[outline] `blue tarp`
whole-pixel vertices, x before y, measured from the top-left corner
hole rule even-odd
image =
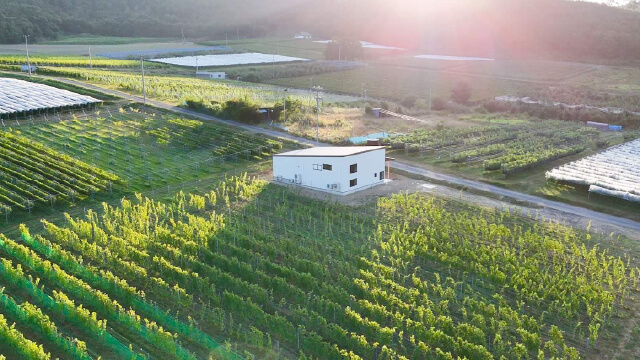
[[[354,144],[358,144],[365,143],[369,139],[382,139],[397,136],[401,134],[389,134],[385,132],[381,132],[358,137],[352,137],[348,140]]]

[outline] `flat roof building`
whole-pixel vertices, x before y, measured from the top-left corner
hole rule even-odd
[[[273,155],[273,172],[275,181],[291,184],[342,195],[348,194],[384,183],[387,174],[385,170],[385,146],[353,146],[351,147],[316,147],[292,151]]]

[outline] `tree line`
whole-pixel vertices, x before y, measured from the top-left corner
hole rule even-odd
[[[187,38],[224,38],[224,34],[242,37],[259,37],[291,34],[305,30],[324,40],[339,37],[363,40],[437,54],[488,56],[499,58],[536,58],[577,61],[604,62],[608,61],[631,62],[640,58],[640,14],[636,0],[625,7],[615,7],[592,3],[560,0],[478,0],[470,2],[464,0],[438,1],[404,0],[401,5],[393,6],[386,0],[329,0],[318,3],[307,0],[250,0],[239,2],[228,0],[112,0],[107,7],[104,2],[93,0],[4,0],[0,12],[0,43],[17,43],[23,41],[23,34],[32,35],[32,41],[86,33],[111,36],[180,37],[183,30]]]

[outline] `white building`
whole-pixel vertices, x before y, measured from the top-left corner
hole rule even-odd
[[[218,79],[225,79],[228,77],[227,76],[226,72],[212,72],[202,71],[198,71],[196,72],[196,76],[197,78]]]
[[[348,194],[384,183],[386,174],[385,167],[385,146],[354,146],[352,147],[317,147],[292,151],[273,155],[273,172],[275,181],[292,184],[342,195]]]
[[[306,32],[300,32],[294,36],[294,39],[312,39],[313,37],[310,33]]]

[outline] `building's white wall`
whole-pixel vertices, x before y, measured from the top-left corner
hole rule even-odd
[[[380,172],[385,171],[385,149],[377,150],[342,158],[344,162],[343,167],[343,178],[344,184],[341,188],[342,193],[348,193],[374,186],[383,182],[385,180],[379,177]],[[350,165],[356,163],[357,163],[357,172],[353,174],[350,173]],[[357,178],[357,185],[353,187],[350,187],[350,180],[356,178]]]
[[[344,157],[303,157],[273,156],[273,169],[274,179],[287,183],[296,183],[296,175],[298,175],[298,183],[303,186],[334,193],[346,194],[382,183],[384,179],[379,178],[380,172],[385,171],[385,150],[382,149]],[[350,164],[358,164],[357,173],[350,174]],[[332,165],[332,171],[322,169],[323,163]],[[350,187],[350,180],[357,178],[357,186]],[[339,184],[337,189],[331,189],[330,184]]]

